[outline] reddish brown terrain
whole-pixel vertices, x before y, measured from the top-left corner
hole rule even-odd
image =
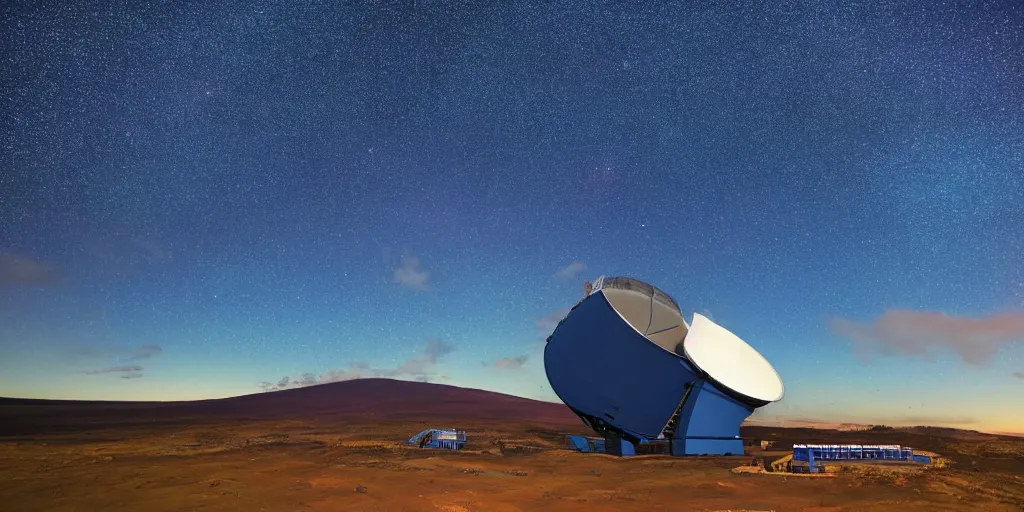
[[[782,456],[794,442],[895,443],[942,454],[951,464],[940,468],[871,467],[841,472],[833,479],[734,473],[730,469],[748,463],[751,457],[676,458],[657,456],[622,458],[564,450],[566,433],[591,434],[564,406],[457,387],[376,379],[367,379],[228,399],[173,403],[80,402],[0,399],[0,509],[16,511],[365,511],[532,511],[555,510],[601,511],[808,510],[824,511],[919,510],[1022,510],[1024,506],[1024,439],[937,428],[854,431],[744,427],[745,436],[774,441],[770,452],[752,453],[769,461]],[[429,426],[467,430],[470,442],[462,453],[406,448],[404,440]]]

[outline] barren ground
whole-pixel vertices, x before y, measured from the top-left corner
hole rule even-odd
[[[563,451],[565,433],[588,433],[580,426],[557,427],[478,421],[385,421],[358,423],[322,418],[308,421],[224,420],[220,423],[121,427],[109,426],[77,432],[0,436],[0,509],[15,511],[322,511],[496,512],[560,510],[571,511],[805,510],[812,511],[932,510],[1013,511],[1024,510],[1024,441],[925,437],[952,454],[953,467],[907,472],[868,467],[841,473],[835,478],[817,479],[731,473],[729,469],[749,462],[750,457],[716,458],[677,458],[650,456],[623,459],[602,455]],[[468,430],[470,442],[462,453],[406,448],[401,442],[427,427],[453,427]],[[783,444],[791,436],[807,442],[809,434],[789,429],[769,429],[756,431]],[[818,433],[835,441],[845,433]]]

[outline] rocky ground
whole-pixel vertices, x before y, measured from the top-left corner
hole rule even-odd
[[[950,438],[940,447],[951,451],[952,465],[915,472],[870,467],[840,472],[835,478],[813,479],[733,473],[731,469],[749,462],[751,457],[711,458],[674,458],[650,455],[628,459],[563,450],[566,433],[586,433],[582,428],[488,421],[421,421],[341,422],[316,418],[308,420],[254,421],[95,429],[82,432],[0,437],[0,508],[22,512],[127,510],[168,511],[450,511],[596,511],[815,510],[819,511],[926,510],[1021,510],[1024,506],[1024,461],[1019,458],[1024,440],[1000,439],[987,449],[988,438]],[[456,453],[404,447],[403,440],[430,426],[466,429],[471,439],[465,451]],[[807,434],[776,428],[776,442]]]

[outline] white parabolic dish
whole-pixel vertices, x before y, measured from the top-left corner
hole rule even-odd
[[[698,313],[694,313],[693,320],[683,344],[684,351],[688,359],[717,382],[744,396],[767,402],[779,401],[784,395],[784,385],[779,375],[770,363],[752,347],[731,332]]]

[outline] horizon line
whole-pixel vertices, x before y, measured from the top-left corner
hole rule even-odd
[[[180,400],[121,400],[42,398],[0,396],[0,400],[32,400],[57,402],[159,404],[199,402],[214,400],[225,400],[263,394],[297,390],[329,385],[335,385],[359,381],[372,380],[402,382],[413,384],[443,386],[469,390],[480,391],[541,403],[564,406],[563,402],[532,398],[503,392],[436,382],[428,382],[388,377],[362,377],[354,379],[278,389],[218,397]],[[804,418],[780,419],[767,420],[769,419],[749,418],[743,422],[742,426],[757,426],[787,428],[810,428],[820,430],[837,430],[843,425],[869,428],[879,426],[886,426],[896,428],[912,428],[916,427],[945,428],[964,431],[973,431],[985,434],[1024,437],[1024,432],[1019,432],[992,430],[981,430],[969,428],[901,422],[864,422],[828,420]]]

